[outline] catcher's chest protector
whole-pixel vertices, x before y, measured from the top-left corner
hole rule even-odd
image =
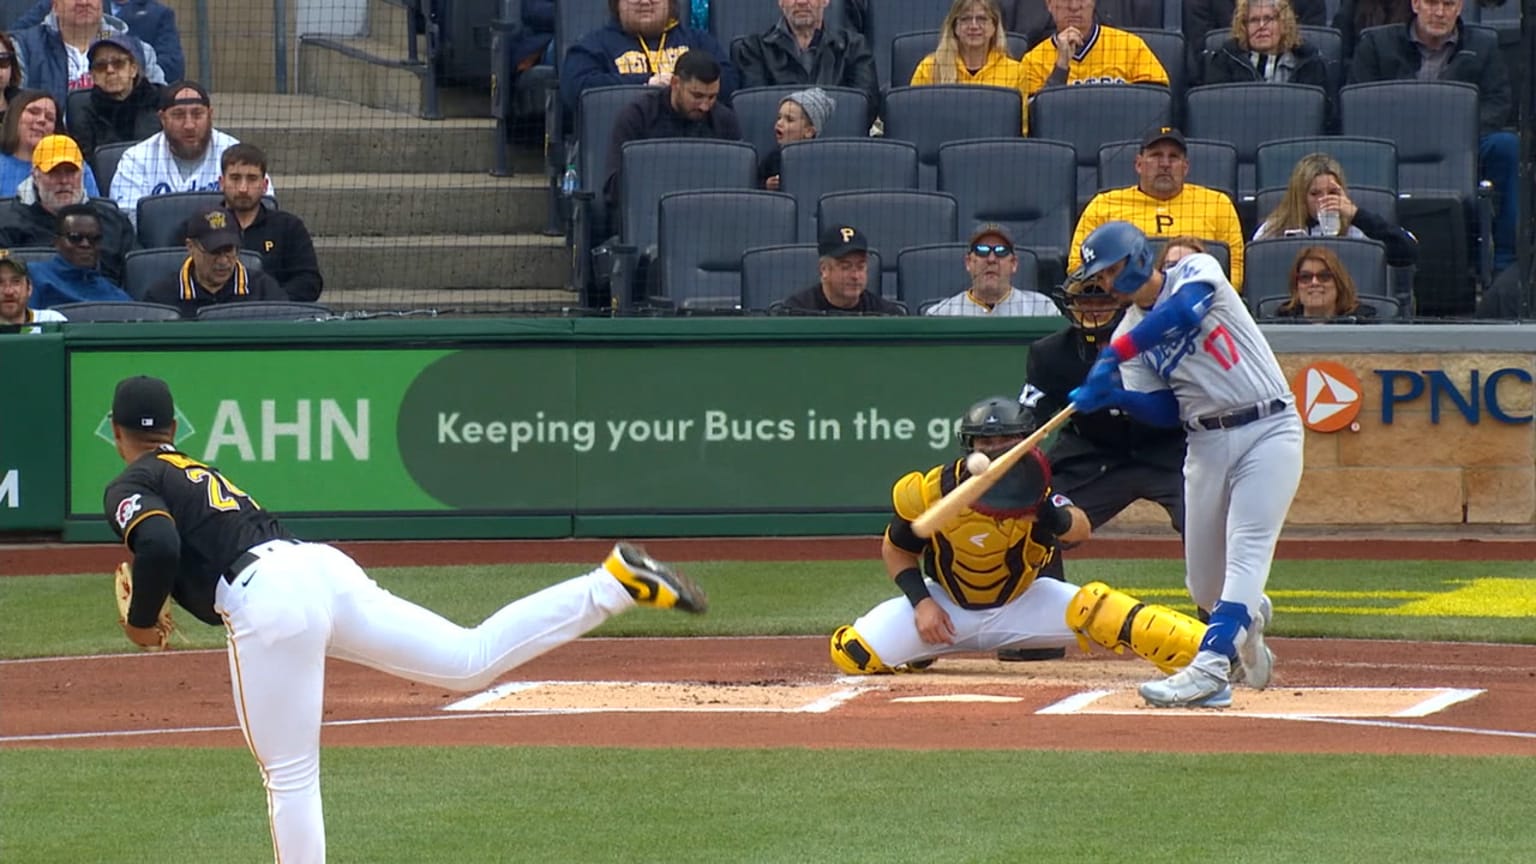
[[[965,509],[952,524],[933,536],[925,555],[926,572],[940,583],[955,602],[965,608],[994,608],[1013,601],[1026,590],[1054,552],[1054,542],[1044,544],[1035,535],[1035,522],[1031,519],[1008,518],[998,519]],[[956,466],[941,466],[932,470],[924,477],[922,490],[925,506],[931,506],[958,483]]]

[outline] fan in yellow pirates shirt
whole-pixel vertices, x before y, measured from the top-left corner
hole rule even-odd
[[[883,564],[904,595],[887,600],[832,635],[830,649],[833,663],[849,674],[887,673],[925,667],[937,656],[962,652],[989,652],[1001,648],[1063,648],[1075,640],[1087,651],[1089,640],[1120,653],[1127,647],[1167,672],[1184,666],[1194,656],[1206,626],[1196,619],[1166,607],[1146,605],[1099,582],[1080,587],[1053,578],[1036,578],[1041,568],[1056,554],[1058,541],[1077,543],[1089,537],[1089,518],[1066,497],[1052,492],[1049,462],[1039,449],[1031,452],[951,524],[925,540],[913,533],[911,521],[970,475],[966,463],[973,452],[995,457],[1033,432],[1038,424],[1029,411],[1011,398],[993,397],[972,405],[961,420],[960,438],[967,457],[902,477],[893,488],[894,513],[882,543]]]

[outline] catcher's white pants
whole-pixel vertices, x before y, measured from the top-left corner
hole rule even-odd
[[[962,652],[991,651],[1001,647],[1040,648],[1067,647],[1076,641],[1066,624],[1065,615],[1068,604],[1078,591],[1078,586],[1052,578],[1036,578],[1023,594],[1010,603],[991,609],[965,609],[956,604],[935,581],[926,580],[931,596],[950,617],[955,633],[953,644],[927,644],[918,633],[912,605],[906,597],[899,596],[883,602],[855,621],[853,626],[865,643],[885,664],[893,667],[915,660]]]
[[[505,606],[475,628],[465,628],[381,588],[347,555],[327,545],[277,542],[253,548],[262,558],[239,574],[234,583],[218,580],[215,608],[225,620],[233,696],[239,722],[264,779],[276,859],[281,864],[308,864],[325,861],[325,839],[319,785],[319,756],[326,656],[353,661],[406,679],[457,690],[481,688],[510,669],[576,637],[635,604],[622,585],[600,567],[583,576],[556,584]]]

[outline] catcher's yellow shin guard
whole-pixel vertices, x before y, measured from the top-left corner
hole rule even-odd
[[[830,639],[830,655],[835,665],[847,674],[859,675],[878,674],[888,674],[894,672],[867,645],[852,626],[844,625],[836,630]]]
[[[1080,646],[1087,652],[1091,641],[1121,654],[1127,646],[1137,655],[1149,661],[1167,675],[1188,664],[1196,654],[1207,626],[1197,619],[1164,606],[1145,604],[1100,582],[1093,582],[1083,586],[1067,607],[1066,622],[1076,635]]]

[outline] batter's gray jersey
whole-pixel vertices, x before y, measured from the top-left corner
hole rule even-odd
[[[1184,257],[1167,274],[1154,308],[1189,283],[1206,282],[1215,288],[1210,307],[1197,329],[1183,337],[1162,343],[1121,364],[1122,382],[1127,389],[1147,392],[1171,388],[1178,401],[1182,421],[1222,414],[1279,398],[1291,399],[1289,388],[1273,351],[1241,299],[1214,258],[1204,253]],[[1128,331],[1145,318],[1146,311],[1133,304],[1115,330],[1115,337]]]

